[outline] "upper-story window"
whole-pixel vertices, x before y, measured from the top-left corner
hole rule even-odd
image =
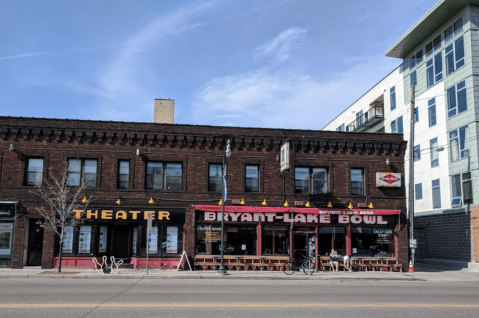
[[[457,84],[448,89],[447,90],[447,98],[448,118],[449,118],[466,111],[467,109],[467,93],[465,79]]]
[[[430,153],[431,167],[437,167],[439,164],[439,155],[437,150],[438,146],[438,139],[437,137],[430,140]]]
[[[326,168],[295,167],[295,193],[308,194],[323,194],[328,192],[328,177]]]
[[[435,98],[431,98],[433,99],[428,100],[428,115],[429,127],[435,126],[437,122],[436,117],[436,107]]]
[[[439,208],[441,208],[441,203],[440,184],[440,180],[438,179],[434,180],[432,180],[432,199],[433,207],[434,209]]]
[[[417,71],[415,71],[411,73],[410,76],[410,83],[411,87],[413,85],[417,85]]]
[[[396,109],[396,99],[395,86],[394,86],[390,88],[390,107],[391,111],[395,109]]]
[[[460,159],[469,157],[469,136],[468,127],[467,125],[460,128],[453,130],[449,132],[450,150],[450,160],[455,161]]]
[[[463,25],[462,18],[461,18],[455,22],[455,23],[445,30],[444,35],[445,42],[447,42],[453,38],[455,36],[460,33],[463,29]]]
[[[410,58],[409,63],[409,68],[413,68],[421,62],[422,62],[423,58],[423,53],[422,49],[415,54],[415,55]]]
[[[422,183],[417,183],[419,184],[415,184],[415,192],[414,190],[415,196],[415,200],[419,200],[423,199],[422,188]]]
[[[97,165],[97,160],[93,159],[68,159],[68,186],[79,186],[83,184],[87,187],[96,187]]]
[[[415,107],[414,110],[414,123],[420,122],[419,121],[419,111],[418,107]]]
[[[402,115],[391,122],[391,133],[403,133],[403,120]]]
[[[426,57],[430,56],[432,53],[440,49],[442,44],[441,39],[441,35],[440,35],[437,37],[432,41],[428,44],[426,46]]]
[[[421,158],[420,145],[416,145],[415,147],[414,145],[413,152],[413,161],[416,162],[414,161],[419,161]]]
[[[146,189],[182,190],[182,163],[175,163],[153,162],[147,162],[146,185]]]
[[[210,164],[209,166],[208,181],[208,191],[212,191],[221,192],[222,190],[222,165],[220,164]]]
[[[337,126],[336,131],[345,131],[345,124],[344,123],[342,124],[338,127]]]
[[[246,165],[245,174],[245,192],[259,192],[259,166],[257,165]]]
[[[462,36],[445,48],[445,52],[446,68],[446,75],[450,74],[459,68],[465,65],[465,61],[464,40]]]
[[[471,176],[471,172],[468,172],[460,174],[454,175],[451,178],[452,198],[452,206],[458,206],[464,204],[469,204],[473,203],[472,181]]]
[[[429,87],[433,85],[439,81],[443,79],[442,66],[442,53],[440,52],[426,62],[427,85]]]
[[[45,161],[41,158],[29,158],[28,157],[27,162],[26,185],[32,186],[35,185],[40,185],[42,184],[43,176],[43,161]]]
[[[351,171],[351,194],[354,195],[363,195],[364,193],[364,169],[352,168]]]
[[[129,186],[130,163],[128,160],[127,160],[121,160],[119,161],[118,172],[118,188],[123,189],[127,189]]]

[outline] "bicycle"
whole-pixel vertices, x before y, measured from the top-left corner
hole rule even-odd
[[[287,275],[291,275],[295,273],[293,272],[300,271],[302,268],[305,274],[305,275],[309,275],[309,276],[313,274],[315,270],[315,266],[313,262],[314,258],[312,257],[307,257],[301,264],[300,266],[296,266],[297,260],[291,260],[285,263],[284,267],[283,268],[283,272]]]

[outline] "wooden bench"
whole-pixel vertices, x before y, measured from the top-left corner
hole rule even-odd
[[[254,270],[258,268],[262,270],[265,268],[271,270],[275,269],[273,268],[281,269],[284,265],[290,259],[289,256],[264,256],[242,255],[224,255],[224,266],[230,269],[236,268],[238,271],[241,267],[245,270],[251,268]],[[205,270],[209,268],[214,269],[220,266],[220,255],[195,255],[195,260],[194,265],[199,266]]]

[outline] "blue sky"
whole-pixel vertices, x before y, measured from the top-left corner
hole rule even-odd
[[[171,98],[175,100],[175,123],[282,128],[320,129],[401,63],[398,59],[384,57],[384,52],[421,16],[435,4],[436,0],[403,1],[399,0],[352,0],[308,1],[304,0],[176,1],[159,0],[131,1],[47,1],[3,1],[0,13],[0,116],[15,116],[149,122],[153,120],[154,98]]]

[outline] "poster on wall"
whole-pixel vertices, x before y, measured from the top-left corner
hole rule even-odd
[[[11,254],[11,250],[13,231],[13,223],[8,223],[10,224],[0,224],[0,254],[5,255],[9,255]]]
[[[137,237],[138,229],[139,228],[135,227],[133,229],[133,240],[132,253],[135,254],[137,253]]]
[[[66,254],[69,254],[73,253],[73,235],[74,231],[73,227],[65,227],[63,231],[63,243],[62,252]]]
[[[99,253],[106,253],[107,249],[107,227],[105,226],[101,226],[100,228],[99,247]]]
[[[148,248],[149,253],[153,253],[154,254],[158,253],[158,227],[153,227],[151,231],[149,231],[148,236],[149,245]]]
[[[178,253],[178,227],[174,226],[168,226],[167,229],[167,253]]]
[[[78,253],[90,253],[91,239],[91,226],[82,226],[80,227],[79,240],[79,244]]]

